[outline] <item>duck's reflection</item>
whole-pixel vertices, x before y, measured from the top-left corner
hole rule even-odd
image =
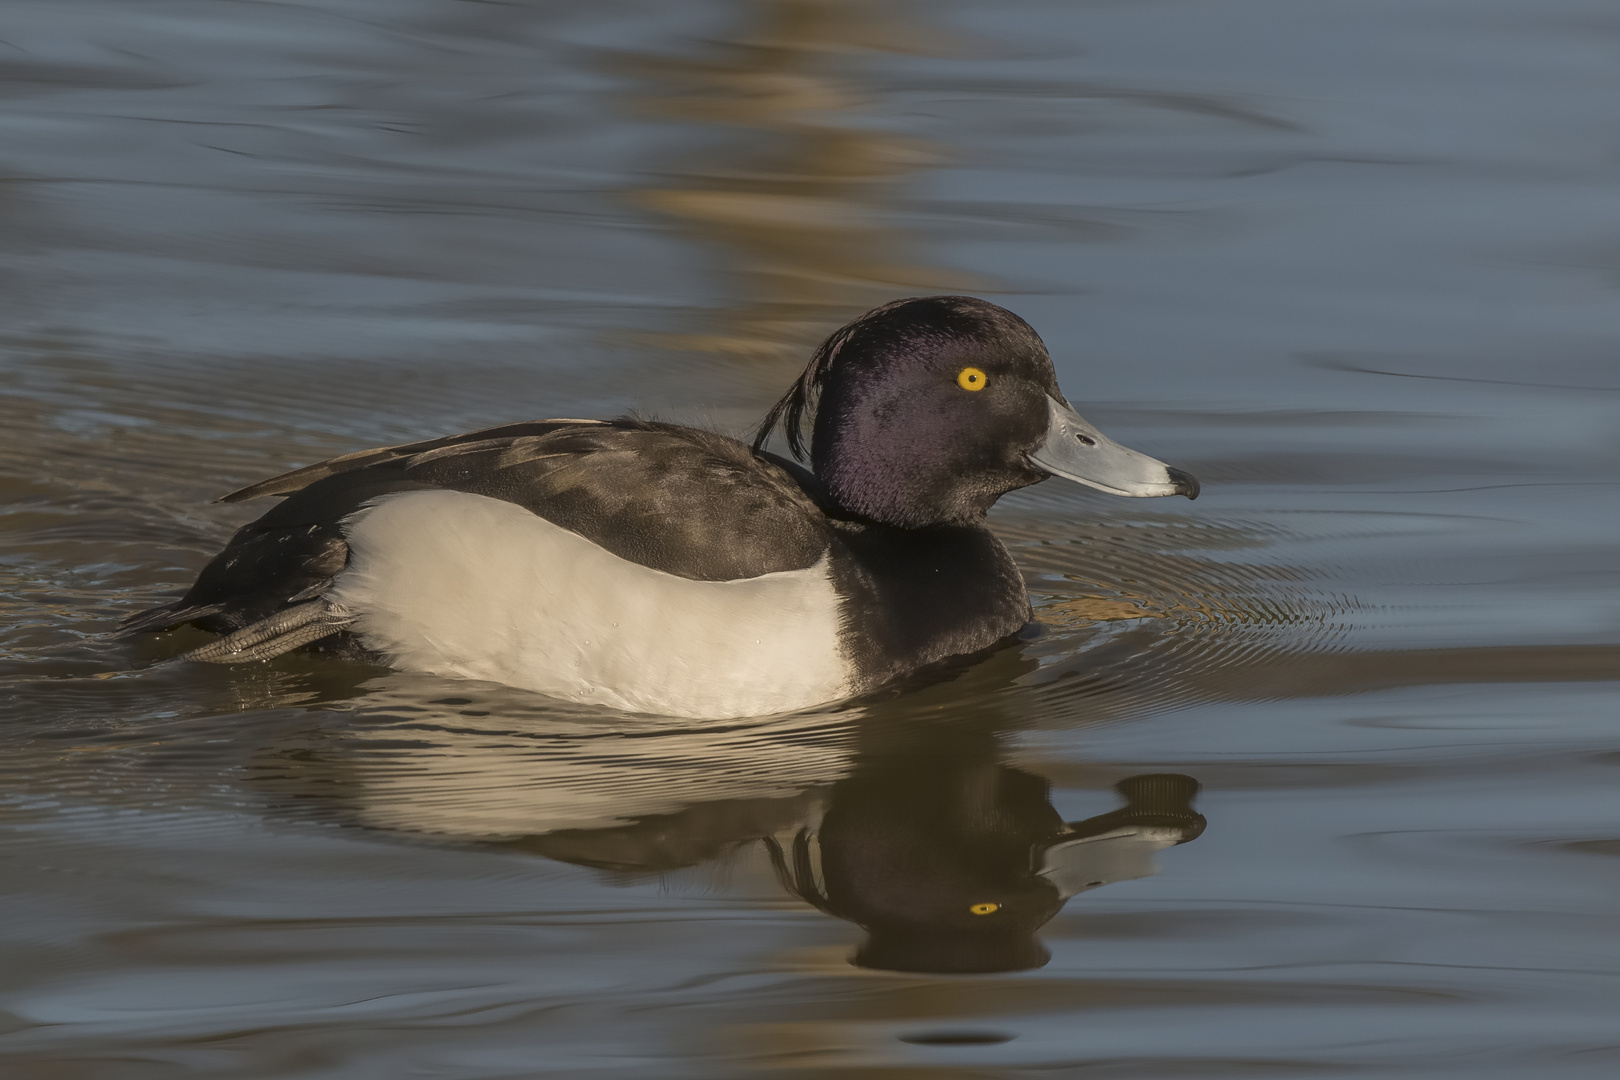
[[[1009,766],[933,760],[902,770],[858,774],[836,786],[818,828],[801,828],[786,846],[775,837],[765,839],[783,887],[823,911],[861,926],[868,936],[853,958],[858,966],[900,971],[967,973],[1001,972],[1040,967],[1050,956],[1035,934],[1076,894],[1114,882],[1151,876],[1156,851],[1197,838],[1206,822],[1190,805],[1199,785],[1180,774],[1144,774],[1115,785],[1126,805],[1109,813],[1066,824],[1050,804],[1047,782]]]
[[[351,824],[498,846],[625,875],[656,874],[692,867],[741,851],[759,853],[787,893],[866,931],[853,959],[859,966],[909,972],[999,972],[1039,967],[1049,956],[1036,934],[1074,895],[1106,884],[1152,875],[1155,852],[1198,837],[1206,822],[1192,807],[1197,781],[1175,773],[1132,776],[1114,785],[1125,805],[1083,821],[1065,822],[1052,805],[1047,780],[1003,762],[997,723],[986,717],[933,724],[888,710],[743,722],[694,730],[640,718],[615,729],[586,717],[523,715],[499,705],[516,693],[492,688],[487,697],[428,700],[396,692],[396,713],[370,716],[262,760],[258,776],[305,809],[315,802]]]

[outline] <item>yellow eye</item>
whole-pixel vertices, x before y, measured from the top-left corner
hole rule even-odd
[[[980,369],[970,366],[961,370],[957,377],[957,383],[962,389],[975,392],[982,390],[987,384],[987,375]]]
[[[987,915],[995,912],[999,909],[1000,905],[992,902],[984,902],[972,905],[969,909],[972,914],[979,915]]]

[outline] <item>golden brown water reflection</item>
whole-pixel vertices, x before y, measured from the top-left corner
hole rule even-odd
[[[0,46],[0,484],[7,522],[0,603],[0,1074],[35,1077],[994,1076],[1610,1076],[1616,1059],[1616,711],[1620,438],[1611,244],[1617,185],[1608,18],[1585,0],[1451,4],[872,4],[202,3],[13,0]],[[706,725],[613,715],[513,691],[293,656],[243,670],[156,663],[184,642],[110,640],[117,618],[173,594],[251,511],[208,502],[240,484],[339,452],[533,416],[648,412],[741,430],[758,418],[825,328],[896,294],[960,288],[995,292],[1047,336],[1067,390],[1104,429],[1201,477],[1197,504],[1132,503],[1046,484],[1006,499],[994,519],[1028,574],[1040,632],[953,677],[806,716]],[[992,934],[970,910],[987,902],[1010,913]]]
[[[899,132],[894,119],[881,116],[861,75],[870,53],[936,52],[947,44],[914,8],[893,3],[838,0],[779,0],[748,5],[741,33],[706,48],[702,57],[627,55],[614,57],[609,69],[658,86],[660,93],[636,96],[635,105],[647,115],[741,130],[744,137],[705,147],[696,161],[674,163],[675,185],[644,188],[629,196],[634,203],[681,221],[701,241],[719,248],[740,306],[706,316],[707,330],[662,338],[671,344],[793,363],[850,316],[899,295],[984,290],[988,281],[923,265],[922,239],[896,222],[894,211],[903,201],[905,177],[944,161],[946,147]]]

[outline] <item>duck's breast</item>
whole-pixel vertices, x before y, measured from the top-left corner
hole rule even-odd
[[[343,521],[350,561],[337,578],[330,597],[356,615],[355,629],[364,643],[404,669],[489,680],[630,711],[697,717],[760,715],[808,707],[849,696],[854,684],[840,646],[840,602],[829,576],[827,558],[809,567],[731,581],[695,581],[632,563],[514,503],[460,491],[434,490],[388,494]]]

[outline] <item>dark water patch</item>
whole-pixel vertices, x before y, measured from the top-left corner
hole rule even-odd
[[[1614,216],[1612,57],[1585,0],[1495,0],[1466,6],[697,4],[170,4],[163,13],[93,0],[16,0],[0,48],[0,513],[0,944],[0,1073],[209,1077],[898,1075],[1608,1077],[1614,1053],[1613,786],[1616,653],[1612,266],[1599,225]],[[106,637],[120,616],[172,597],[258,507],[209,501],[242,484],[339,453],[523,418],[648,412],[743,432],[781,392],[825,330],[897,294],[987,291],[1027,317],[1051,345],[1066,392],[1107,433],[1201,476],[1198,502],[1120,502],[1047,483],[1006,499],[991,518],[1026,572],[1041,629],[1006,650],[895,691],[803,716],[723,724],[654,721],[478,685],[301,656],[235,669],[160,662],[203,639],[195,630],[128,642]],[[1018,931],[972,937],[1003,912]]]
[[[1610,374],[1607,362],[1596,359],[1580,365],[1559,364],[1560,375],[1535,379],[1493,377],[1489,374],[1458,374],[1454,372],[1439,373],[1431,369],[1438,367],[1453,367],[1454,363],[1423,358],[1386,358],[1382,361],[1328,356],[1309,357],[1310,363],[1331,369],[1396,378],[1430,379],[1476,383],[1484,385],[1537,390],[1607,393],[1620,392],[1620,384],[1603,379]],[[1477,369],[1482,366],[1494,367],[1498,373],[1522,371],[1522,363],[1483,365],[1474,359],[1469,366]]]
[[[1561,846],[1568,850],[1595,855],[1620,856],[1620,839],[1594,839],[1592,840],[1566,841]]]
[[[968,1031],[940,1031],[936,1032],[926,1032],[900,1036],[900,1041],[915,1045],[934,1046],[974,1046],[997,1045],[1011,1041],[1015,1036],[1001,1033]]]

